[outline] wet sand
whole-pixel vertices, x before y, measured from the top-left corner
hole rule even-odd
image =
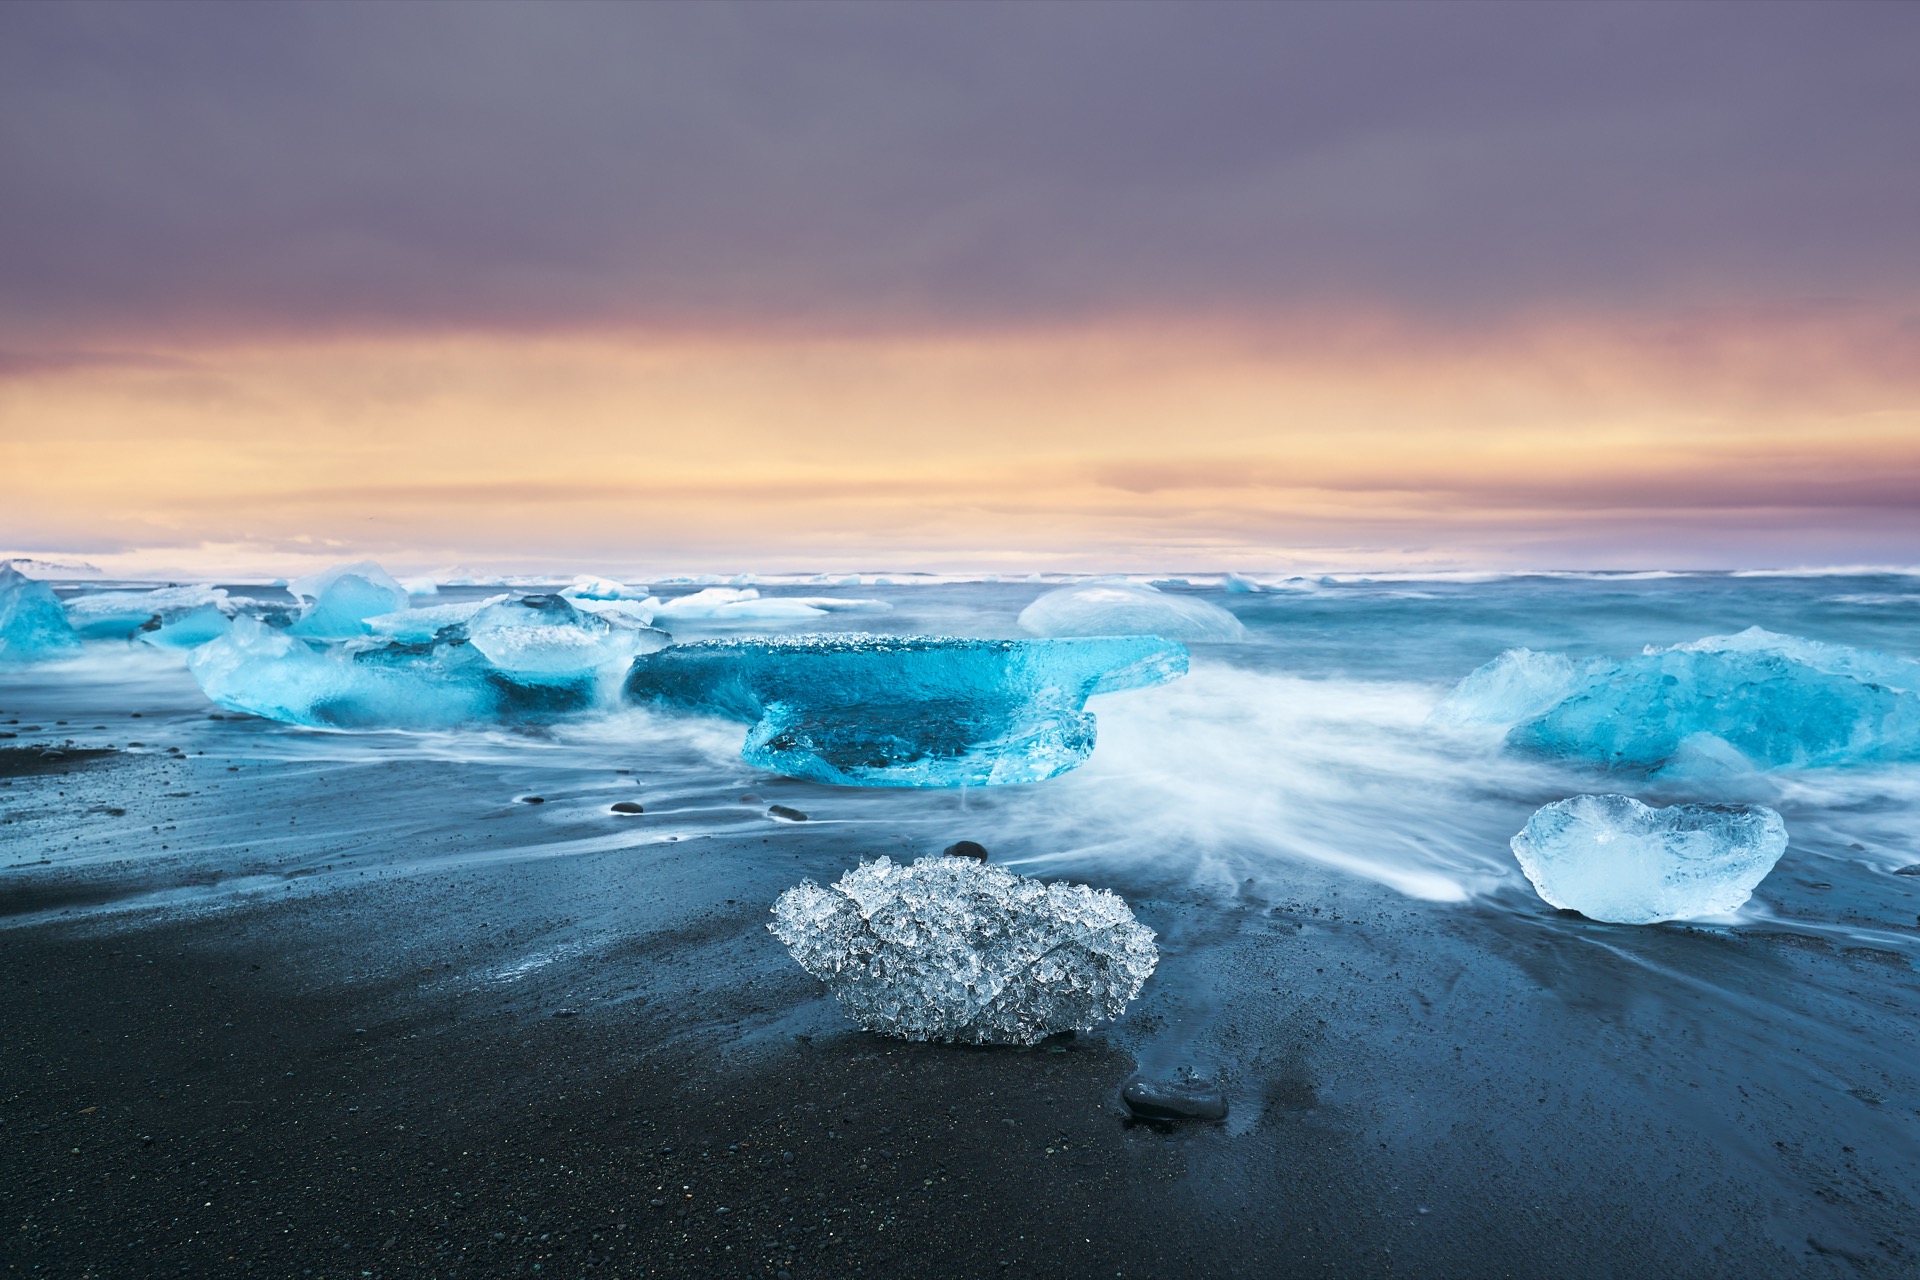
[[[332,766],[148,749],[0,778],[0,956],[6,1045],[0,1056],[0,1250],[7,1275],[1277,1276],[1911,1275],[1920,1270],[1920,988],[1905,954],[1790,929],[1606,928],[1514,901],[1442,909],[1312,870],[1226,898],[1116,884],[1161,936],[1165,960],[1140,1002],[1108,1032],[1024,1050],[905,1045],[856,1032],[763,929],[772,896],[806,875],[825,881],[861,856],[935,851],[938,837],[859,825],[742,820],[692,839],[649,838],[647,823],[736,797],[647,795],[649,814],[628,819],[528,767],[425,761]],[[1117,1098],[1129,1074],[1191,1065],[1224,1078],[1233,1106],[1224,1126],[1130,1124]],[[1881,929],[1920,919],[1920,877],[1884,876],[1851,890]]]

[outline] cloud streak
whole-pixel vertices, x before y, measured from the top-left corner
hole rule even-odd
[[[1920,169],[1911,163],[1911,122],[1920,115],[1920,11],[1909,5],[649,6],[19,5],[0,7],[0,155],[10,186],[0,223],[0,332],[35,345],[353,333],[530,332],[621,327],[680,333],[929,331],[1080,322],[1119,315],[1270,315],[1357,304],[1459,325],[1547,308],[1604,311],[1816,297],[1913,302],[1919,279]]]

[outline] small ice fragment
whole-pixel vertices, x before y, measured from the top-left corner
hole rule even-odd
[[[1044,640],[988,640],[849,633],[700,641],[636,658],[625,685],[627,695],[752,724],[742,754],[751,764],[789,776],[838,785],[937,787],[1031,782],[1049,778],[1082,764],[1094,747],[1095,721],[1084,709],[1088,696],[1162,683],[1186,674],[1188,654],[1182,645],[1152,636]]]
[[[341,639],[371,634],[365,620],[409,608],[409,593],[375,562],[365,561],[333,568],[289,582],[286,589],[297,597],[312,601],[300,617],[288,630],[291,635],[314,639]]]
[[[1262,593],[1267,589],[1256,581],[1236,573],[1229,572],[1224,576],[1223,587],[1229,594],[1245,594]]]
[[[1153,935],[1116,894],[1082,885],[1046,884],[973,859],[932,856],[903,867],[884,857],[860,864],[827,889],[809,881],[787,891],[774,903],[771,930],[805,970],[822,980],[852,1019],[865,1029],[910,1040],[1028,1044],[1067,1030],[1088,1030],[1121,1014],[1151,974],[1159,958]]]
[[[1197,598],[1163,593],[1152,587],[1118,582],[1076,585],[1047,593],[1028,605],[1019,616],[1020,627],[1034,634],[1049,637],[1150,635],[1185,642],[1231,642],[1245,639],[1246,629],[1233,614],[1215,604]]]
[[[10,564],[0,565],[0,662],[24,662],[59,656],[77,650],[81,643],[56,595],[45,583],[21,573]]]
[[[1623,795],[1579,795],[1540,808],[1510,843],[1516,858],[1541,897],[1550,904],[1605,922],[1639,924],[1725,913],[1741,906],[1782,855],[1789,839],[1780,814],[1763,806],[1686,804],[1656,809]]]

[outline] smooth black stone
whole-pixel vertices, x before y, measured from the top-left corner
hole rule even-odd
[[[1896,869],[1892,874],[1907,876],[1920,876],[1920,864],[1915,864]]]
[[[520,798],[519,802],[527,804],[545,804],[545,797],[535,796],[526,796]]]
[[[770,806],[767,812],[772,817],[792,822],[808,822],[808,815],[802,811],[786,805],[775,804]]]
[[[962,840],[946,847],[943,851],[944,855],[971,858],[984,862],[989,858],[988,850],[977,842],[969,840]]]
[[[1225,1092],[1212,1082],[1201,1080],[1177,1081],[1154,1081],[1136,1077],[1128,1081],[1122,1092],[1122,1100],[1133,1116],[1146,1119],[1220,1121],[1226,1118],[1228,1107]]]
[[[644,808],[641,804],[631,801],[615,802],[611,807],[611,811],[618,814],[641,814],[645,812]]]

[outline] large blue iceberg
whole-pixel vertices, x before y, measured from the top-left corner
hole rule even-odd
[[[61,656],[77,650],[81,643],[56,595],[45,583],[21,573],[9,564],[0,564],[0,662],[26,662]]]
[[[1735,635],[1716,636],[1618,661],[1575,662],[1562,656],[1512,650],[1471,674],[1442,703],[1435,718],[1442,723],[1507,725],[1506,742],[1523,751],[1633,773],[1677,773],[1870,764],[1920,759],[1920,664],[1909,659],[1751,629]]]
[[[995,640],[847,633],[705,641],[675,646],[636,658],[625,685],[627,697],[735,719],[751,725],[742,753],[749,763],[784,775],[837,785],[939,787],[1033,782],[1053,777],[1082,763],[1094,748],[1096,725],[1084,702],[1092,695],[1159,684],[1186,674],[1189,654],[1182,645],[1150,636],[1057,640]]]
[[[1726,913],[1742,905],[1783,854],[1789,840],[1780,814],[1763,806],[1684,804],[1655,809],[1623,795],[1580,795],[1540,808],[1510,843],[1521,867],[1545,902],[1606,922],[1640,924]]]
[[[1233,614],[1219,606],[1197,598],[1163,593],[1153,587],[1122,582],[1085,584],[1063,588],[1041,596],[1024,609],[1018,619],[1020,626],[1033,634],[1050,637],[1149,635],[1187,642],[1231,642],[1245,639],[1246,628]]]
[[[489,602],[460,621],[437,627],[425,641],[368,637],[336,644],[310,640],[239,616],[228,633],[191,651],[187,665],[209,697],[223,707],[303,726],[349,729],[457,727],[465,724],[539,721],[582,711],[599,703],[603,676],[610,683],[633,654],[667,643],[667,635],[650,629],[619,625],[577,610],[557,594]]]

